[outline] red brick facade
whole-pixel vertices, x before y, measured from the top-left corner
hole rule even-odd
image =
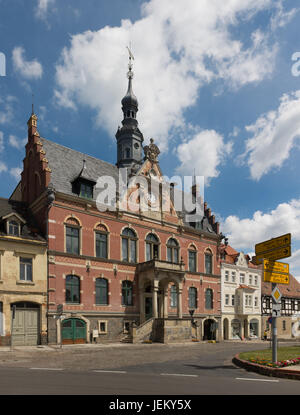
[[[153,233],[159,238],[159,258],[162,267],[167,266],[167,241],[173,237],[179,244],[180,269],[185,271],[183,278],[178,286],[180,291],[182,308],[179,313],[178,307],[171,307],[170,298],[171,274],[166,272],[170,279],[166,279],[168,296],[168,310],[162,315],[158,310],[158,317],[179,318],[190,319],[189,308],[189,287],[197,288],[197,307],[194,312],[194,318],[198,323],[198,330],[201,338],[207,338],[204,327],[204,321],[211,319],[220,325],[221,310],[219,248],[221,237],[218,231],[218,225],[205,204],[207,219],[217,231],[212,234],[183,225],[173,209],[158,220],[129,212],[98,212],[95,202],[78,197],[55,192],[55,200],[49,200],[49,185],[52,179],[52,166],[48,159],[36,128],[36,120],[33,115],[28,122],[29,134],[21,186],[22,200],[28,202],[38,221],[48,238],[48,341],[52,343],[60,340],[61,328],[57,313],[57,305],[62,304],[65,318],[78,318],[86,323],[86,341],[92,341],[92,331],[99,328],[99,321],[106,320],[107,329],[104,335],[99,337],[97,341],[120,339],[124,333],[124,321],[134,321],[139,325],[141,321],[141,290],[138,264],[146,262],[145,240],[148,233]],[[128,226],[137,234],[137,258],[134,264],[122,261],[122,250],[121,233]],[[78,224],[80,244],[79,255],[66,253],[66,227],[68,223]],[[108,257],[104,259],[96,258],[95,245],[95,231],[98,225],[107,228],[108,242]],[[66,278],[69,274],[80,278],[80,304],[69,304],[66,300]],[[95,278],[105,278],[108,282],[108,305],[96,305],[95,294]],[[122,283],[125,279],[133,282],[133,305],[127,306],[122,305]],[[191,246],[196,250],[196,272],[189,272],[188,267],[189,262],[188,251]],[[205,252],[212,254],[212,272],[205,273]],[[206,289],[212,289],[212,308],[206,308]],[[158,298],[161,294],[161,280],[157,286]],[[219,331],[215,336],[220,337]]]

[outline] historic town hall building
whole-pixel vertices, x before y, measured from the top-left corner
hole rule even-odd
[[[221,309],[219,247],[222,239],[218,224],[204,202],[203,207],[204,215],[197,221],[190,221],[184,208],[178,209],[174,201],[177,195],[184,198],[184,192],[177,191],[175,184],[163,182],[158,156],[160,151],[151,138],[149,145],[143,147],[144,138],[137,121],[138,102],[132,90],[132,72],[129,64],[127,93],[122,100],[123,122],[116,134],[117,148],[115,165],[68,148],[41,137],[37,128],[37,117],[33,112],[28,122],[28,140],[21,181],[11,198],[26,203],[34,215],[48,242],[48,301],[47,305],[48,343],[64,343],[121,340],[127,336],[133,341],[172,341],[192,339],[221,339]],[[121,168],[133,185],[121,192],[119,187]],[[111,186],[108,190],[98,182],[107,177],[118,187]],[[197,186],[192,187],[193,202],[198,201]],[[107,196],[101,200],[101,193]],[[146,187],[151,181],[151,189]]]

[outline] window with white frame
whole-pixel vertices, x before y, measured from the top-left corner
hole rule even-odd
[[[228,282],[229,280],[229,271],[225,271],[225,282]]]
[[[229,294],[225,294],[225,305],[229,305]]]
[[[233,271],[231,274],[232,282],[236,282],[236,272]]]
[[[242,274],[241,272],[240,277],[240,283],[243,284],[245,283],[245,274]]]
[[[235,304],[235,296],[236,295],[232,294],[231,299],[231,305],[234,306]]]
[[[249,277],[249,285],[252,285],[253,279],[252,274],[250,274]]]
[[[254,306],[257,307],[258,305],[258,297],[254,297]]]
[[[257,287],[258,283],[258,277],[256,274],[254,277],[254,285],[256,285]]]
[[[32,258],[26,258],[20,257],[20,280],[23,281],[28,281],[32,282],[33,278],[32,271]]]
[[[99,320],[98,323],[98,328],[99,334],[107,334],[107,321],[105,320]]]

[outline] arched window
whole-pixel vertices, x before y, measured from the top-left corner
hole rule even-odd
[[[205,253],[205,273],[210,274],[212,274],[212,252],[209,250],[208,249]]]
[[[172,285],[170,291],[170,301],[171,299],[170,303],[171,307],[177,307],[177,289],[176,285]]]
[[[108,233],[106,229],[103,225],[98,225],[95,232],[96,253],[96,257],[101,258],[108,258]]]
[[[159,259],[159,241],[156,235],[152,234],[148,234],[146,238],[146,260],[149,261],[155,258],[158,259]]]
[[[213,309],[213,290],[211,289],[206,289],[205,294],[205,308],[208,309]]]
[[[66,278],[66,303],[80,304],[80,278],[76,276],[70,275],[69,274]]]
[[[136,250],[136,246],[137,238],[135,233],[132,229],[128,228],[125,228],[122,233],[122,261],[130,262],[135,263],[137,260]]]
[[[195,309],[196,307],[197,309],[197,289],[194,287],[190,287],[189,290],[188,294],[189,302],[189,308]]]
[[[133,285],[131,281],[130,281],[127,280],[122,282],[122,305],[128,306],[132,306],[133,304]]]
[[[80,226],[77,220],[73,218],[69,218],[67,221],[66,226],[66,252],[69,253],[79,255],[80,253]]]
[[[104,278],[97,278],[96,281],[96,304],[99,305],[107,305],[108,303],[108,280]]]
[[[188,257],[189,271],[192,272],[196,272],[197,268],[197,261],[196,263],[197,257],[197,252],[194,246],[191,246],[188,251]]]
[[[167,260],[168,262],[177,263],[179,262],[179,247],[178,243],[174,238],[170,238],[167,243]]]

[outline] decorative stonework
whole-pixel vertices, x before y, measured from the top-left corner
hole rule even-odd
[[[157,145],[155,144],[154,143],[154,139],[152,138],[151,137],[149,146],[145,146],[144,149],[145,159],[147,159],[151,161],[152,162],[156,162],[158,161],[157,158],[160,153],[160,151]]]

